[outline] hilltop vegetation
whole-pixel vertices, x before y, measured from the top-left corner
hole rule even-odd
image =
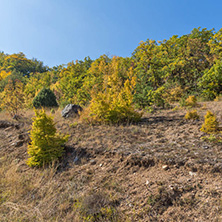
[[[12,81],[14,85],[19,82],[23,97],[24,103],[26,108],[31,108],[33,105],[32,101],[42,88],[50,88],[54,93],[60,106],[63,107],[70,102],[79,105],[87,106],[91,103],[91,107],[97,107],[103,104],[114,104],[108,107],[118,113],[116,110],[122,109],[123,112],[133,107],[144,109],[153,106],[158,107],[166,107],[169,103],[183,99],[187,99],[188,95],[193,95],[197,96],[203,100],[213,100],[222,92],[222,62],[221,58],[222,54],[222,30],[217,31],[204,29],[193,29],[191,33],[183,36],[172,36],[170,39],[161,41],[148,40],[139,44],[132,54],[131,58],[116,57],[110,58],[104,55],[93,61],[88,56],[82,61],[69,62],[66,66],[59,66],[51,68],[43,65],[43,63],[35,59],[27,59],[23,53],[7,55],[2,52],[0,56],[0,88],[1,96],[4,97],[4,91],[8,92],[7,85]],[[2,100],[2,107],[5,108],[4,100]],[[120,108],[120,103],[126,105]],[[105,107],[101,107],[106,114],[109,115],[104,111]],[[96,103],[98,100],[103,102]],[[98,119],[101,120],[98,113]]]

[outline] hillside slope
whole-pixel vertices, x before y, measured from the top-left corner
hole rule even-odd
[[[44,169],[29,168],[26,164],[27,156],[28,131],[31,126],[31,113],[26,113],[19,121],[9,120],[2,112],[0,118],[0,221],[222,221],[222,215],[222,147],[221,143],[214,143],[200,139],[205,134],[199,130],[203,122],[203,118],[208,108],[218,115],[218,121],[222,122],[221,110],[222,102],[210,102],[205,104],[206,108],[197,108],[202,118],[198,121],[188,121],[184,120],[185,110],[174,111],[170,110],[160,111],[154,114],[144,114],[142,121],[138,125],[116,126],[95,125],[91,126],[82,124],[76,119],[65,120],[61,119],[59,111],[54,114],[58,129],[64,133],[70,134],[70,139],[65,148],[66,152],[64,157],[58,166],[54,166]]]

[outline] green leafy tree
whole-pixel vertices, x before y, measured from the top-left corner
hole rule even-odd
[[[32,128],[30,132],[31,143],[28,147],[28,151],[27,151],[30,157],[26,163],[30,166],[37,166],[41,167],[54,161],[58,160],[58,158],[62,156],[64,152],[64,149],[62,145],[68,140],[68,135],[65,136],[58,133],[56,133],[56,129],[55,124],[52,117],[47,115],[43,109],[39,111],[35,110],[35,116],[33,120]]]
[[[87,71],[91,65],[92,61],[88,56],[84,61],[78,61],[69,63],[67,67],[62,69],[62,70],[59,75],[59,79],[57,83],[55,88],[57,91],[59,95],[60,104],[66,105],[66,104],[70,103],[79,104],[81,105],[85,103],[84,92],[82,89],[83,84],[87,75]]]
[[[203,76],[202,77],[199,81],[198,84],[202,92],[202,95],[207,98],[209,99],[213,99],[217,96],[222,92],[222,61],[218,60],[216,60],[215,64],[208,70],[205,71]]]
[[[166,97],[165,89],[164,86],[162,86],[160,87],[155,90],[150,90],[147,95],[147,100],[149,101],[150,105],[152,105],[158,107],[164,108],[166,104],[167,103],[165,99]]]
[[[48,69],[48,67],[43,65],[43,62],[38,61],[37,59],[33,59],[31,60],[26,58],[25,54],[21,52],[17,54],[7,55],[4,58],[4,60],[2,64],[1,70],[10,71],[17,70],[15,71],[20,72],[24,75],[28,77],[30,73],[35,72],[46,72]]]
[[[216,60],[217,60],[221,58],[222,56],[222,27],[217,33],[216,31],[210,40],[209,40],[208,44],[210,48],[210,51],[215,61]]]
[[[162,69],[165,65],[165,53],[160,46],[159,47],[156,41],[150,40],[149,39],[145,42],[141,42],[139,46],[136,49],[133,54],[134,63],[134,67],[137,78],[137,80],[134,92],[134,101],[139,107],[143,108],[152,104],[152,102],[147,98],[147,94],[153,90],[155,90],[159,87],[164,83],[164,73]]]

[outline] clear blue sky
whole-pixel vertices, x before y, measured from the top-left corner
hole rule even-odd
[[[45,65],[53,66],[67,63],[73,60],[80,60],[87,56],[95,59],[104,54],[121,56],[125,57],[130,56],[141,40],[145,41],[147,38],[157,40],[169,39],[173,35],[182,35],[190,33],[192,29],[200,27],[209,29],[214,28],[217,32],[222,26],[222,0],[156,0],[0,0],[0,51],[10,54],[21,52],[25,53],[28,58],[36,58],[44,62]]]

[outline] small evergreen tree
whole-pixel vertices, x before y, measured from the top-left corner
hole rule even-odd
[[[56,160],[63,155],[64,150],[62,146],[68,139],[68,135],[63,135],[56,133],[56,129],[55,125],[51,116],[46,115],[45,111],[43,109],[39,111],[35,110],[35,115],[37,116],[33,118],[32,130],[30,131],[31,143],[28,147],[28,153],[30,157],[26,163],[30,166],[40,166],[40,167],[53,161]]]
[[[43,88],[37,95],[33,100],[33,106],[36,108],[38,108],[42,106],[43,107],[57,107],[58,105],[58,103],[57,103],[55,94],[48,88]]]

